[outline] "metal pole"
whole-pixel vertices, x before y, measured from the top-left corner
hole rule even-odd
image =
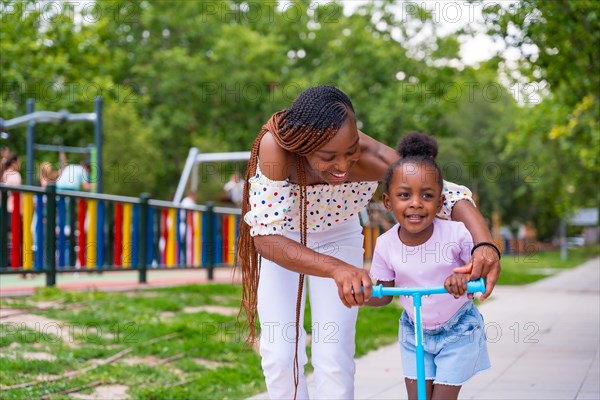
[[[180,203],[184,196],[185,188],[196,159],[196,157],[199,152],[198,148],[192,147],[189,151],[183,171],[174,196],[173,203]]]
[[[34,144],[35,122],[29,122],[27,126],[26,147],[26,155],[27,159],[26,164],[26,185],[33,185],[34,169]],[[27,99],[26,106],[26,113],[29,114],[33,113],[35,108],[35,100],[31,98]]]
[[[46,222],[46,234],[47,238],[46,243],[46,287],[52,287],[56,285],[56,280],[55,239],[56,217],[55,219],[56,205],[56,186],[51,182],[46,188],[47,199],[46,208],[47,217]]]
[[[60,152],[71,153],[75,153],[90,154],[92,146],[85,147],[75,146],[51,145],[34,143],[33,148],[34,150],[49,151]]]
[[[560,222],[559,230],[560,232],[560,239],[561,247],[560,256],[562,260],[566,260],[568,258],[567,237],[566,217],[563,217]]]
[[[424,362],[424,353],[423,334],[421,316],[422,299],[420,294],[415,294],[413,297],[415,316],[415,334],[417,370],[417,375],[418,379],[417,383],[418,395],[418,400],[426,399],[426,381]]]
[[[103,193],[103,179],[102,148],[102,137],[103,133],[102,118],[103,103],[101,97],[97,97],[95,100],[95,110],[96,118],[94,122],[94,132],[96,152],[96,164],[95,168],[97,181],[96,184],[96,193]]]

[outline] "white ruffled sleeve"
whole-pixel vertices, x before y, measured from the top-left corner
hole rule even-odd
[[[244,220],[251,228],[250,236],[283,234],[288,222],[287,214],[289,213],[291,206],[296,200],[291,196],[292,192],[291,185],[288,180],[282,181],[277,181],[271,180],[262,174],[258,170],[256,175],[249,180],[250,187],[249,192],[250,211],[244,215]]]
[[[444,184],[443,190],[444,200],[443,205],[441,211],[436,215],[443,219],[451,220],[452,209],[456,202],[460,200],[467,200],[471,202],[475,207],[476,205],[472,197],[472,193],[467,187],[455,184],[444,180],[443,182]]]

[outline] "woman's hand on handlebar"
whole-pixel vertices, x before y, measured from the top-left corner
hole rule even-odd
[[[343,304],[349,308],[353,306],[362,306],[371,298],[372,284],[371,279],[368,272],[362,269],[357,268],[344,263],[343,265],[338,265],[332,269],[331,277],[333,278],[338,288],[338,294]]]
[[[479,298],[482,302],[490,296],[499,278],[500,272],[501,271],[500,260],[497,253],[494,249],[487,246],[481,246],[476,249],[473,254],[470,262],[464,266],[454,269],[453,272],[458,273],[464,273],[469,274],[469,280],[476,280],[482,277],[485,279],[486,292]],[[473,298],[473,294],[469,294],[469,298]]]

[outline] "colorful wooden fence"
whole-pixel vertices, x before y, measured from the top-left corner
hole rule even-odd
[[[375,247],[376,241],[380,234],[383,233],[379,226],[364,226],[363,229],[364,241],[365,259],[370,260],[372,257]]]
[[[110,270],[196,268],[207,268],[211,279],[213,266],[234,265],[237,239],[239,233],[240,209],[206,206],[178,207],[169,202],[148,199],[144,197],[137,198],[66,191],[55,191],[52,186],[45,190],[38,187],[21,186],[17,188],[0,185],[0,273],[43,272],[54,271],[58,272]],[[371,257],[379,231],[377,227],[364,227],[366,258]]]

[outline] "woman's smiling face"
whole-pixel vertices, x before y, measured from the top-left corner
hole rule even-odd
[[[314,153],[306,157],[306,161],[310,170],[309,173],[317,180],[333,185],[337,185],[347,181],[351,168],[359,161],[361,154],[361,150],[359,140],[359,136],[354,116],[350,115],[342,125],[330,141]]]

